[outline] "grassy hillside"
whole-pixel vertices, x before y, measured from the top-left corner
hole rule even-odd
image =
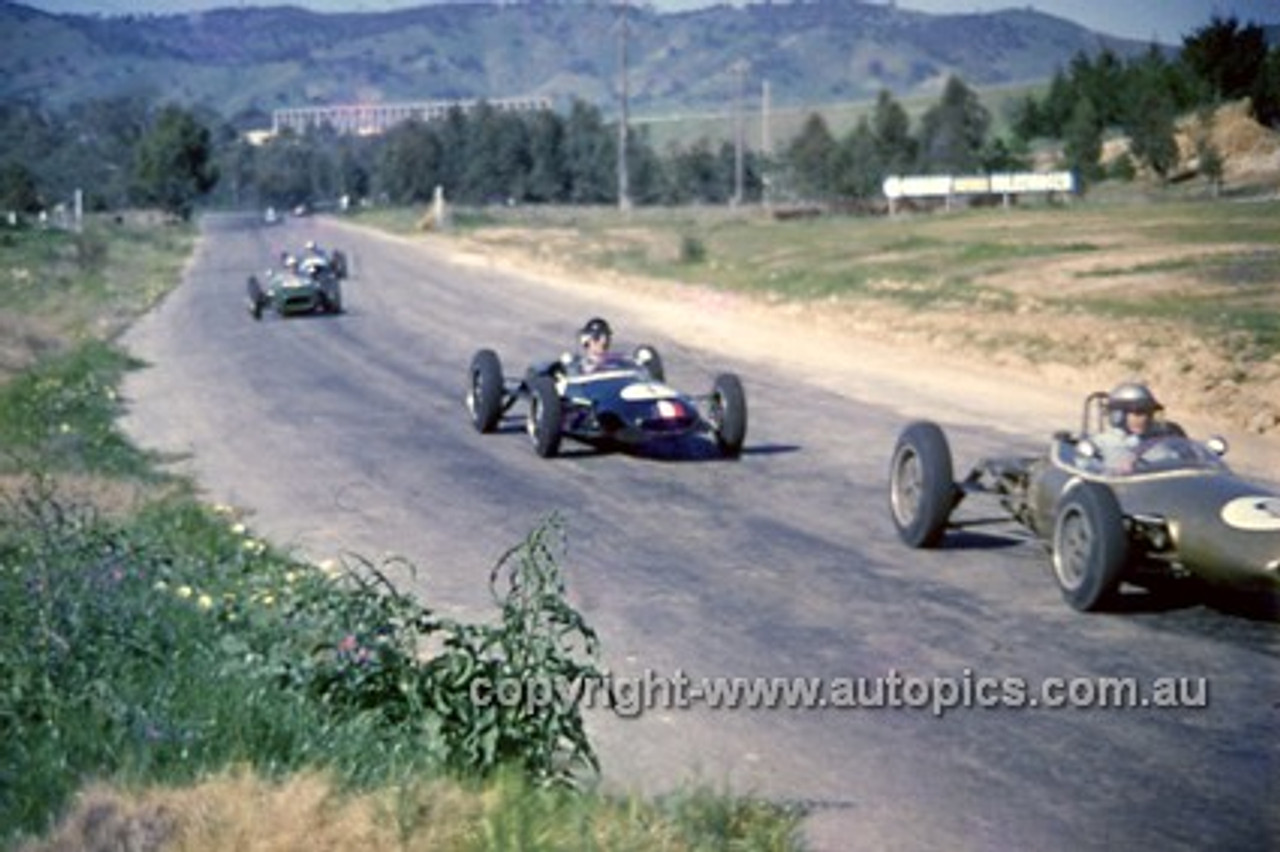
[[[546,96],[562,104],[576,97],[612,112],[617,100],[619,22],[616,7],[591,3],[497,5],[482,3],[428,5],[397,12],[325,15],[287,6],[219,10],[201,14],[108,18],[48,14],[10,3],[0,3],[0,97],[33,99],[54,107],[95,97],[142,92],[210,107],[224,115],[287,106],[352,102]],[[747,83],[753,91],[767,78],[778,108],[869,99],[885,87],[903,98],[936,94],[948,75],[958,74],[975,88],[1045,80],[1076,53],[1110,46],[1124,57],[1146,46],[1099,35],[1073,24],[1029,10],[935,16],[857,0],[830,0],[820,3],[721,5],[690,12],[663,14],[635,5],[628,19],[628,86],[636,117],[682,111],[716,111],[735,101],[742,81],[735,67],[745,62]]]

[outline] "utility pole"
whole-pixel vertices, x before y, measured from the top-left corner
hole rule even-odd
[[[732,206],[737,207],[743,203],[744,197],[744,159],[745,133],[744,129],[745,91],[745,81],[748,64],[745,60],[740,60],[734,64],[733,69],[737,78],[737,92],[735,108],[735,185]]]
[[[768,171],[771,160],[771,122],[770,85],[767,79],[761,83],[761,136],[760,153],[762,193],[762,200],[765,207],[769,207],[771,199],[771,183],[772,177]]]
[[[619,210],[626,213],[631,206],[627,160],[629,109],[627,54],[629,0],[621,0],[618,51],[620,106],[620,114],[618,127],[617,162],[618,200]]]

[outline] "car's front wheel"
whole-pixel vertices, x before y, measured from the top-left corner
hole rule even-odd
[[[931,421],[918,421],[908,425],[899,437],[894,450],[890,467],[889,484],[891,516],[901,539],[912,548],[932,548],[940,543],[957,499],[950,448],[942,429]]]
[[[1111,489],[1102,484],[1082,481],[1070,488],[1060,501],[1056,514],[1052,544],[1052,559],[1054,574],[1064,599],[1075,609],[1084,612],[1102,609],[1116,596],[1128,558],[1128,539],[1121,508]]]
[[[527,423],[527,431],[538,455],[544,458],[554,457],[558,452],[561,439],[562,413],[561,402],[554,381],[546,376],[535,376],[529,380],[530,408]]]
[[[745,392],[739,379],[735,374],[727,373],[719,376],[715,379],[711,396],[709,418],[720,451],[725,457],[736,458],[740,456],[745,441],[748,414]]]
[[[488,349],[477,351],[473,357],[468,374],[468,383],[466,403],[473,425],[478,432],[487,433],[494,431],[502,412],[502,398],[504,387],[504,381],[500,359],[495,352]]]
[[[267,302],[267,298],[257,277],[250,275],[247,281],[248,304],[251,316],[256,320],[260,320],[263,314],[264,308]]]

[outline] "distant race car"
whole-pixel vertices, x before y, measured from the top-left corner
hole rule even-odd
[[[1081,433],[1055,433],[1046,454],[1032,457],[998,457],[979,460],[963,480],[955,482],[949,445],[941,428],[928,420],[908,424],[896,442],[889,471],[890,514],[902,541],[915,548],[939,546],[947,530],[992,523],[1016,522],[1047,544],[1051,552],[1053,573],[1065,601],[1080,612],[1102,609],[1115,602],[1125,581],[1151,586],[1169,578],[1194,577],[1210,585],[1273,593],[1280,588],[1280,495],[1234,475],[1222,459],[1228,448],[1222,438],[1194,442],[1175,426],[1137,446],[1131,468],[1121,472],[1106,467],[1098,442],[1108,394],[1099,391],[1086,398]],[[957,521],[952,514],[970,496],[991,498],[1004,511],[1004,517]]]
[[[268,269],[263,279],[251,274],[247,282],[249,309],[254,319],[261,319],[266,309],[271,308],[281,316],[320,312],[337,314],[343,311],[342,282],[347,276],[347,259],[341,251],[323,252],[316,249],[310,249],[299,258],[287,254],[283,256],[282,269]]]
[[[529,402],[525,428],[539,457],[555,457],[565,436],[590,444],[634,446],[675,439],[692,434],[711,434],[722,457],[737,458],[743,449],[747,426],[747,407],[743,387],[737,375],[725,372],[715,378],[709,394],[697,398],[679,392],[666,385],[662,360],[654,348],[642,345],[629,357],[612,354],[591,372],[578,372],[576,361],[568,358],[530,366],[522,379],[505,379],[498,354],[488,348],[477,352],[469,364],[466,403],[473,424],[480,433],[493,432],[503,415],[523,399]]]

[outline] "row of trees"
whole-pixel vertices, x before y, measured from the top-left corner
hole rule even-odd
[[[1077,55],[1068,68],[1059,71],[1042,97],[1028,96],[1015,110],[1011,121],[1015,138],[1023,142],[1042,137],[1063,142],[1067,164],[1087,180],[1105,176],[1098,162],[1103,140],[1111,132],[1128,136],[1134,158],[1161,178],[1167,178],[1179,162],[1174,130],[1179,117],[1201,111],[1203,127],[1198,143],[1202,169],[1212,173],[1221,167],[1220,155],[1208,142],[1208,118],[1211,108],[1223,102],[1248,98],[1255,118],[1264,125],[1280,127],[1280,46],[1268,49],[1263,30],[1256,25],[1241,26],[1236,18],[1213,18],[1208,26],[1186,37],[1179,53],[1172,59],[1154,47],[1142,56],[1126,62],[1107,49],[1093,56]]]
[[[1174,57],[1155,47],[1127,62],[1107,48],[1092,56],[1081,54],[1055,75],[1043,96],[1030,95],[1012,109],[1009,138],[990,135],[994,118],[975,93],[956,77],[947,82],[939,103],[926,110],[913,131],[907,112],[886,92],[882,92],[872,112],[842,138],[834,138],[820,117],[812,116],[787,152],[787,163],[796,186],[806,194],[861,199],[876,197],[886,175],[909,173],[976,173],[1029,168],[1032,146],[1045,139],[1062,151],[1063,166],[1075,172],[1085,184],[1107,177],[1131,178],[1139,168],[1146,168],[1163,180],[1171,177],[1180,159],[1174,129],[1180,116],[1201,113],[1200,131],[1196,140],[1200,171],[1211,180],[1219,180],[1224,166],[1222,155],[1210,142],[1211,109],[1224,102],[1248,98],[1255,118],[1264,124],[1280,128],[1280,46],[1268,49],[1262,28],[1215,17],[1206,27],[1188,36]],[[1101,162],[1103,142],[1110,134],[1129,137],[1129,156],[1119,159],[1108,175]]]
[[[92,208],[113,209],[136,203],[154,204],[185,218],[197,201],[226,206],[293,206],[341,196],[382,198],[395,203],[426,203],[439,185],[452,200],[467,203],[497,202],[603,204],[617,202],[617,130],[596,107],[575,101],[565,115],[552,111],[510,113],[485,104],[429,122],[407,122],[378,137],[348,136],[324,128],[301,135],[285,133],[261,145],[251,144],[214,113],[124,98],[87,103],[55,117],[31,104],[0,103],[0,209],[37,210],[83,186]],[[833,200],[877,198],[886,175],[908,173],[973,173],[1026,168],[1033,140],[1058,139],[1070,166],[1087,180],[1102,176],[1098,161],[1105,134],[1127,132],[1135,158],[1164,177],[1175,164],[1174,119],[1187,111],[1249,94],[1259,119],[1280,123],[1280,48],[1268,51],[1259,28],[1216,18],[1205,29],[1188,37],[1175,59],[1154,48],[1140,58],[1124,61],[1109,51],[1078,57],[1056,76],[1042,97],[1028,96],[1014,111],[1009,138],[992,136],[993,116],[977,94],[956,77],[948,81],[939,99],[914,122],[889,92],[882,92],[870,113],[839,139],[815,113],[784,151],[770,161],[749,150],[740,163],[733,145],[702,142],[658,153],[644,133],[631,134],[627,154],[630,200],[638,204],[725,203],[741,194],[742,201],[760,200],[768,184],[771,197]],[[1215,152],[1204,149],[1201,166],[1212,168]]]
[[[210,118],[172,104],[158,107],[138,98],[113,98],[86,102],[57,115],[25,102],[0,102],[0,210],[33,214],[69,200],[76,189],[84,189],[91,209],[119,209],[132,205],[154,206],[184,218],[190,215],[196,203],[217,186],[219,175],[215,160],[219,141],[210,129]]]

